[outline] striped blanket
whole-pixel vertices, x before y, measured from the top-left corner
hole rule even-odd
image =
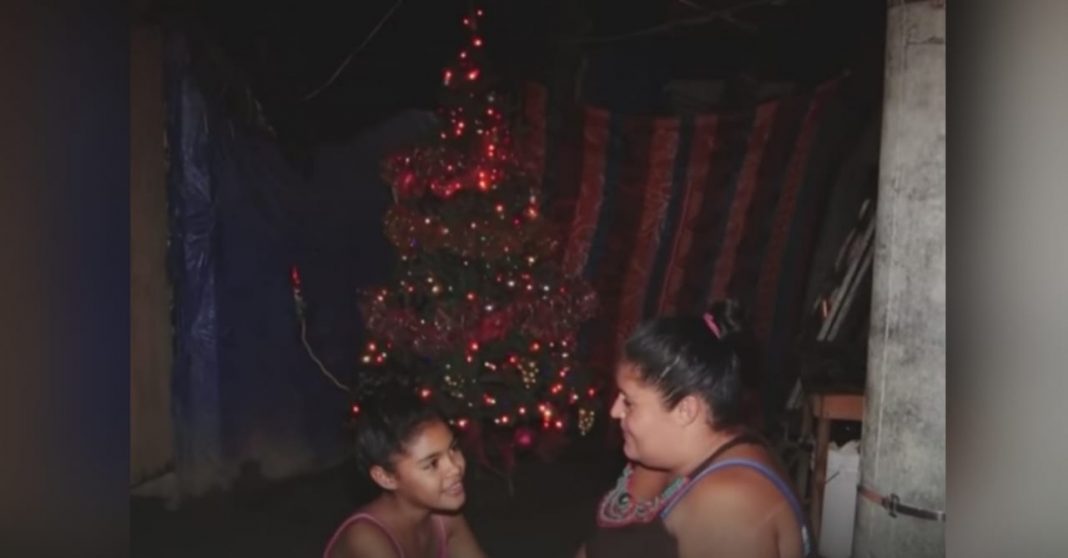
[[[595,369],[607,375],[624,339],[642,319],[659,314],[700,312],[712,300],[730,296],[744,303],[763,351],[765,405],[780,397],[782,376],[790,374],[786,358],[800,321],[807,273],[833,166],[839,161],[832,145],[836,134],[825,125],[841,84],[840,78],[800,94],[765,102],[749,110],[678,117],[643,117],[615,114],[596,107],[556,105],[545,87],[529,83],[524,91],[522,148],[544,187],[547,217],[553,220],[566,242],[561,257],[566,272],[588,277],[599,294],[600,311],[583,334],[587,359]]]

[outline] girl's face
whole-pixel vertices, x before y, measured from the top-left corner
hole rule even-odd
[[[620,421],[624,442],[624,452],[627,458],[653,468],[669,468],[678,443],[680,427],[676,411],[666,408],[658,389],[641,378],[638,368],[633,363],[623,362],[616,369],[616,383],[619,393],[610,410],[611,416]]]
[[[458,441],[450,429],[441,420],[434,420],[416,430],[404,447],[404,451],[393,458],[393,472],[388,473],[383,470],[371,474],[380,485],[411,502],[430,509],[442,511],[456,511],[466,502],[463,481],[465,469],[465,460],[458,446]]]

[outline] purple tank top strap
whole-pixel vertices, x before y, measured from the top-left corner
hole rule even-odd
[[[366,520],[373,524],[388,537],[397,553],[398,558],[404,558],[404,553],[402,548],[396,539],[383,523],[369,513],[361,512],[351,516],[342,523],[335,532],[329,541],[324,551],[323,558],[330,558],[330,552],[340,537],[345,528],[353,524],[362,520]]]

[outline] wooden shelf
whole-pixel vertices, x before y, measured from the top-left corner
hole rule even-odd
[[[824,488],[826,481],[828,453],[830,440],[830,430],[832,421],[863,421],[864,413],[864,395],[860,393],[822,392],[809,395],[803,418],[803,431],[807,435],[811,428],[812,418],[816,420],[815,464],[811,480],[810,521],[814,543],[819,540]]]

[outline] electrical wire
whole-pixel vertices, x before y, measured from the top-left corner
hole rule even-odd
[[[615,42],[645,36],[653,35],[678,28],[699,25],[718,20],[722,20],[751,31],[756,29],[751,25],[743,22],[734,17],[736,12],[760,6],[781,4],[781,0],[755,0],[736,5],[729,8],[714,10],[703,8],[691,2],[678,0],[687,6],[706,10],[701,15],[690,18],[671,21],[635,31],[618,34],[562,39],[561,42],[565,44],[586,44]]]
[[[344,60],[325,83],[320,86],[303,97],[302,101],[307,101],[317,96],[324,90],[334,83],[354,57],[358,53],[363,50],[372,39],[400,6],[404,0],[397,0],[394,4],[384,15],[374,27],[368,35]]]

